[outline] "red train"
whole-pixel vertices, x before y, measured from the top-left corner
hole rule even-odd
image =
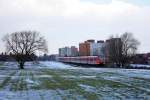
[[[58,57],[58,61],[68,63],[72,63],[83,64],[96,65],[104,64],[102,59],[101,59],[97,56],[83,56],[81,57]]]

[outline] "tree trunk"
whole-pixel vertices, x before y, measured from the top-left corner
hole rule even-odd
[[[19,68],[22,69],[24,69],[24,62],[20,62],[19,64]]]

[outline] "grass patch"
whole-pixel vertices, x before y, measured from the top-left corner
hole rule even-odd
[[[0,88],[2,89],[3,88],[7,85],[8,85],[8,84],[11,80],[11,76],[12,76],[17,72],[11,72],[13,73],[9,74],[9,76],[5,78],[3,82],[0,84]]]
[[[24,76],[26,76],[26,73],[28,73],[23,70],[21,70],[18,76],[15,76],[19,78],[17,78],[15,79],[10,81],[11,85],[10,90],[13,91],[18,91],[27,90],[27,83],[25,81],[25,77]],[[22,76],[24,77],[18,77],[20,76]]]
[[[41,87],[44,87],[44,89],[59,89],[64,90],[71,89],[75,89],[77,87],[77,83],[73,80],[70,80],[66,79],[56,76],[55,75],[52,79],[48,78],[42,79],[41,82],[42,82]]]

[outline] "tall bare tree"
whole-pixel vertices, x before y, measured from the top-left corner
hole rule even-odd
[[[119,37],[118,36],[114,38],[115,37],[111,37],[106,43],[107,44],[106,46],[107,50],[105,51],[107,51],[106,56],[107,54],[108,62],[110,63],[117,64],[119,66],[123,66],[129,64],[131,59],[135,55],[138,48],[139,43],[140,44],[138,40],[134,38],[132,33],[127,33],[127,32],[123,34]]]
[[[28,62],[28,59],[32,59],[33,61],[32,57],[34,53],[35,55],[36,51],[48,52],[46,51],[48,51],[46,43],[46,41],[43,36],[42,38],[39,33],[35,31],[22,31],[20,32],[16,32],[9,34],[5,35],[3,39],[3,40],[5,43],[7,52],[10,53],[10,52],[12,53],[12,57],[18,62],[19,66],[20,69],[24,69],[24,65],[27,60]]]
[[[122,34],[120,38],[121,38],[122,42],[122,63],[124,64],[128,64],[133,57],[136,53],[139,45],[141,43],[136,39],[135,39],[132,33],[126,32],[123,34]]]

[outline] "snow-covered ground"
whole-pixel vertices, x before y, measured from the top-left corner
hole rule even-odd
[[[134,68],[150,68],[150,65],[145,65],[147,64],[143,65],[145,64],[132,64],[130,65]]]
[[[40,62],[40,66],[43,67],[45,67],[53,69],[64,69],[73,68],[73,66],[67,65],[62,63],[56,62],[44,61],[46,62]]]
[[[62,63],[56,62],[45,62],[35,63],[29,62],[25,64],[25,69],[23,70],[18,70],[17,64],[12,62],[7,62],[0,66],[0,100],[121,100],[119,99],[126,100],[150,100],[150,70],[132,69],[107,68],[87,68],[75,67],[71,65],[67,65]]]

